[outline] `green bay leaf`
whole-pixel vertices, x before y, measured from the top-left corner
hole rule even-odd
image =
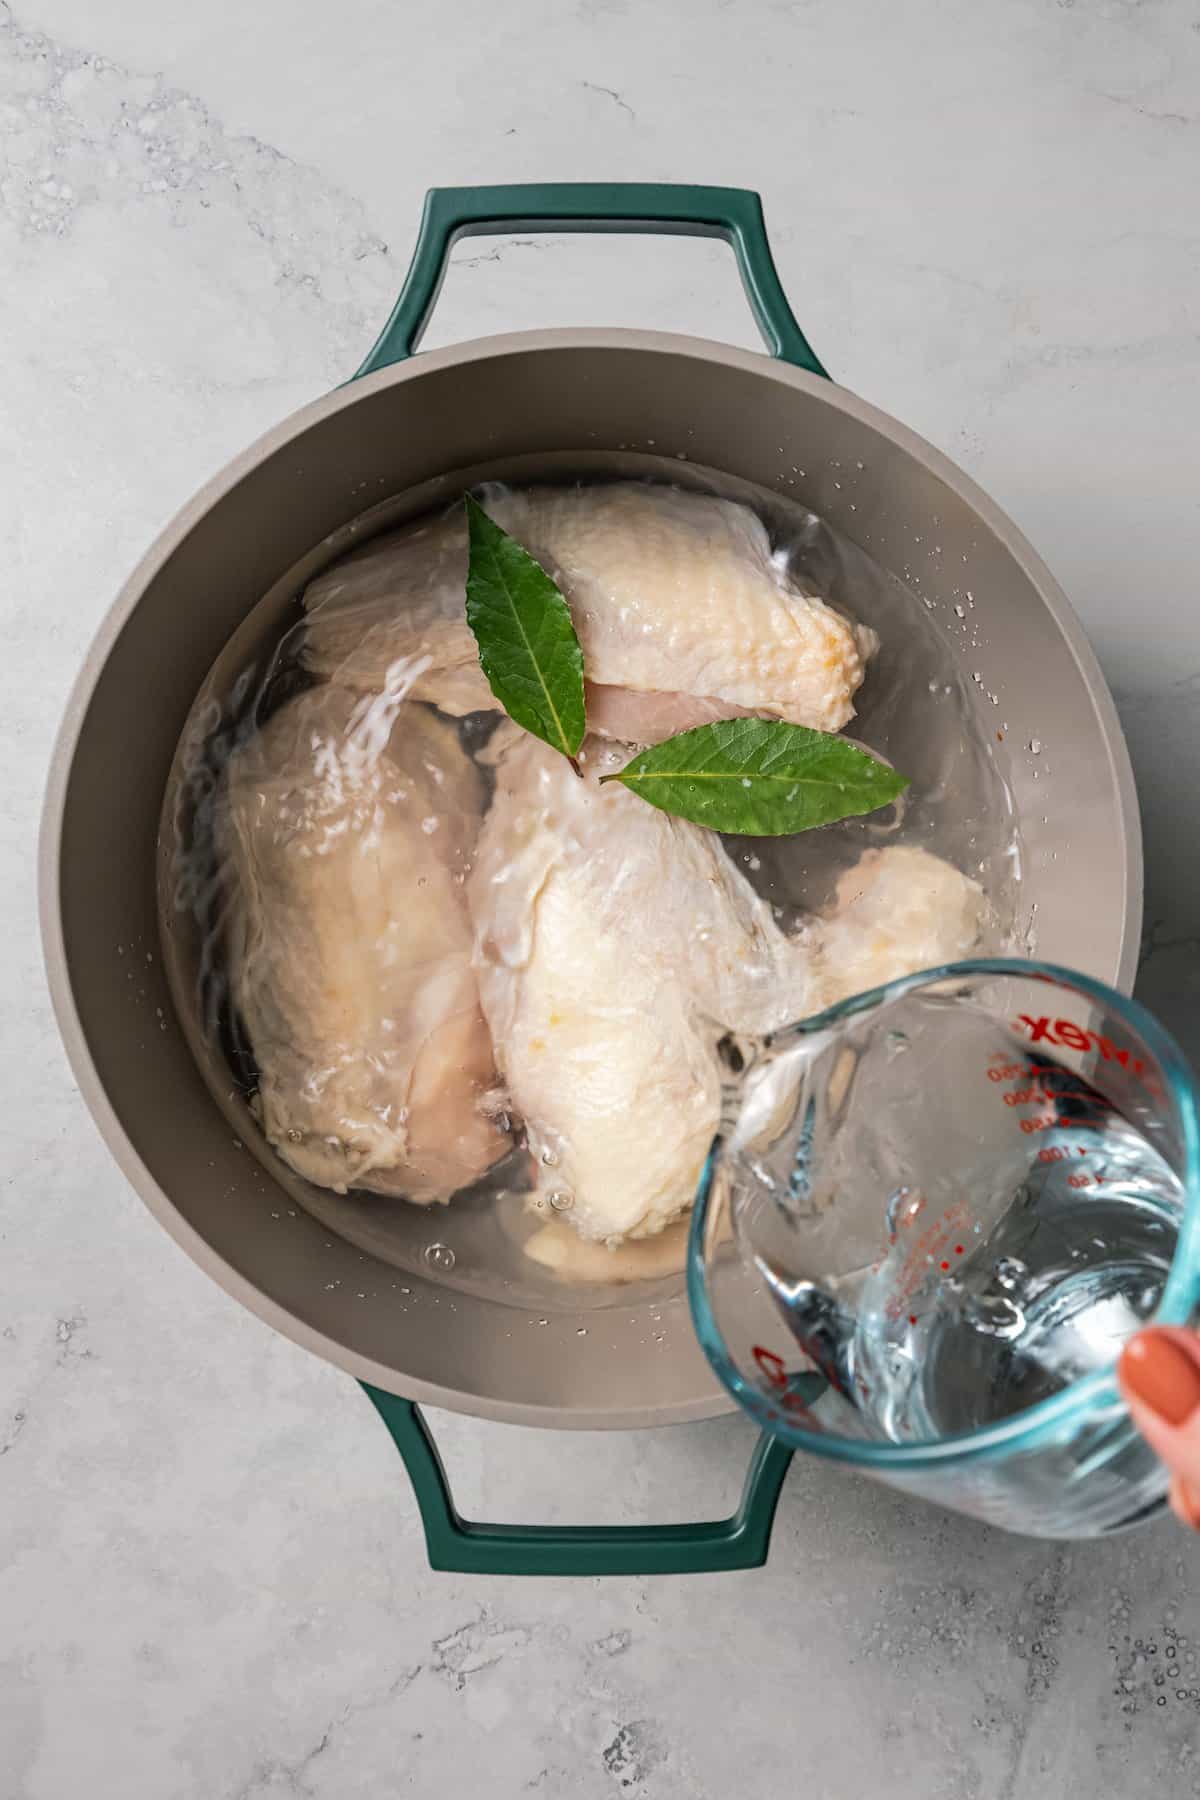
[[[843,738],[786,722],[741,718],[712,723],[680,734],[638,754],[618,773],[601,779],[620,782],[643,799],[665,811],[723,833],[765,836],[788,835],[888,806],[908,785],[908,779]]]
[[[504,532],[469,494],[465,498],[469,535],[466,617],[477,642],[482,669],[500,705],[517,723],[574,762],[586,729],[582,652],[565,599],[541,566],[517,541]]]

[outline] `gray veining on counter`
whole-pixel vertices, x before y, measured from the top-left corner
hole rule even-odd
[[[1055,1547],[1006,1538],[806,1464],[789,1477],[769,1568],[732,1578],[543,1583],[430,1575],[403,1470],[355,1386],[268,1332],[192,1269],[126,1190],[74,1094],[41,988],[31,850],[44,763],[74,670],[120,579],[176,506],[252,436],[353,369],[395,296],[426,185],[484,179],[700,179],[760,187],[786,286],[816,347],[839,377],[943,446],[1017,517],[1076,602],[1116,691],[1140,782],[1149,862],[1143,996],[1200,1052],[1200,646],[1197,415],[1200,408],[1200,17],[1190,0],[943,0],[779,2],[461,1],[452,14],[370,0],[87,6],[80,0],[0,1],[0,599],[7,755],[0,893],[6,1166],[0,1229],[0,1800],[255,1800],[475,1792],[689,1800],[805,1794],[961,1800],[1179,1800],[1200,1792],[1200,1554],[1169,1524],[1104,1546]],[[550,322],[652,325],[754,343],[727,251],[705,243],[550,238],[460,247],[429,341]],[[740,1419],[639,1437],[555,1438],[439,1419],[465,1511],[558,1519],[700,1516],[732,1502],[752,1438]]]

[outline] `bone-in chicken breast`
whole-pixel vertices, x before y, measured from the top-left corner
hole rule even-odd
[[[631,742],[650,743],[715,718],[755,713],[835,732],[853,717],[853,700],[876,642],[875,635],[796,586],[773,558],[767,530],[752,509],[738,503],[642,482],[585,487],[496,489],[484,496],[488,513],[549,571],[568,601],[583,650],[592,730]],[[309,619],[304,658],[313,670],[375,692],[386,686],[390,668],[428,658],[413,691],[453,713],[493,704],[465,621],[466,527],[461,508],[439,520],[408,528],[335,567],[310,585],[303,599]]]
[[[340,1192],[357,1186],[421,1201],[443,1200],[481,1175],[509,1146],[485,1108],[495,1077],[490,1041],[479,1005],[463,881],[482,811],[482,781],[450,725],[424,706],[362,697],[328,685],[303,694],[280,710],[232,759],[218,835],[231,885],[229,957],[233,997],[259,1065],[259,1115],[267,1138],[297,1173]]]
[[[590,739],[585,747],[587,778],[579,782],[564,759],[529,737],[512,732],[498,754],[497,790],[483,827],[468,890],[476,933],[481,1000],[511,1104],[526,1124],[540,1190],[584,1238],[614,1243],[655,1233],[690,1205],[720,1114],[720,1033],[764,1034],[885,979],[968,953],[978,935],[986,909],[977,886],[929,853],[899,848],[868,852],[842,880],[833,912],[789,938],[710,832],[651,808],[618,786],[598,787],[597,776],[624,762],[628,751]]]
[[[816,924],[812,934],[814,1008],[821,1008],[906,975],[969,956],[976,949],[990,922],[989,907],[979,886],[948,863],[922,848],[899,845],[867,851],[840,879],[830,913]]]
[[[481,999],[512,1106],[525,1122],[542,1194],[553,1198],[583,1237],[610,1241],[653,1234],[689,1205],[719,1117],[719,1073],[715,1046],[722,1030],[762,1032],[809,1011],[807,962],[779,932],[772,915],[727,857],[717,836],[651,808],[618,786],[599,787],[597,777],[629,756],[591,739],[585,747],[587,779],[579,781],[561,756],[521,734],[500,754],[495,797],[488,811],[468,887],[477,940]]]

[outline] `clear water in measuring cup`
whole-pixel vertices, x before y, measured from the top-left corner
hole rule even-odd
[[[1042,1139],[1039,1153],[991,1232],[966,1246],[950,1245],[937,1303],[916,1313],[902,1312],[888,1329],[888,1263],[867,1283],[848,1359],[856,1389],[888,1437],[901,1442],[977,1430],[1047,1398],[1072,1381],[1114,1362],[1123,1344],[1156,1309],[1174,1250],[1182,1204],[1181,1188],[1169,1167],[1140,1133],[1102,1111],[1088,1146],[1080,1145],[1080,1126],[1053,1129]],[[1084,1118],[1088,1103],[1081,1093],[1077,1103]]]
[[[836,1036],[802,1050],[790,1083],[788,1128],[779,1133],[781,1088],[758,1097],[758,1117],[775,1121],[754,1140],[753,1122],[737,1158],[735,1230],[805,1357],[856,1410],[866,1433],[903,1444],[984,1429],[1045,1399],[1082,1376],[1112,1366],[1122,1345],[1155,1310],[1170,1267],[1184,1206],[1183,1187],[1160,1151],[1153,1092],[1112,1058],[1111,1067],[1133,1096],[1128,1117],[1076,1067],[1001,1040],[994,1022],[968,1003],[926,992],[901,1003],[906,1029],[883,1030],[868,1020],[847,1043]]]

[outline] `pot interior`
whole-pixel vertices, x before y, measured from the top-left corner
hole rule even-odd
[[[812,544],[822,591],[881,630],[883,645],[860,699],[855,735],[883,750],[933,799],[927,845],[985,882],[1006,942],[1110,980],[1122,976],[1129,894],[1123,768],[1105,693],[1063,629],[1020,539],[982,514],[945,464],[834,389],[747,355],[609,339],[602,343],[518,342],[423,359],[323,401],[250,452],[169,530],[123,599],[108,643],[95,652],[64,785],[58,884],[66,971],[78,1022],[68,1032],[84,1084],[119,1154],[150,1204],[204,1266],[279,1327],[356,1373],[394,1391],[499,1417],[594,1426],[699,1416],[725,1408],[693,1339],[674,1244],[661,1245],[636,1282],[565,1283],[521,1254],[522,1212],[465,1195],[443,1210],[314,1189],[284,1167],[263,1140],[229,1063],[199,1025],[196,919],[176,903],[175,847],[190,804],[184,728],[218,725],[246,671],[263,666],[313,573],[382,530],[453,500],[476,481],[646,475],[748,497],[767,512],[805,506],[835,529]],[[863,819],[828,828],[807,885],[769,863],[758,878],[782,904],[820,905],[830,878],[879,828]],[[862,603],[862,552],[886,573],[874,616]]]

